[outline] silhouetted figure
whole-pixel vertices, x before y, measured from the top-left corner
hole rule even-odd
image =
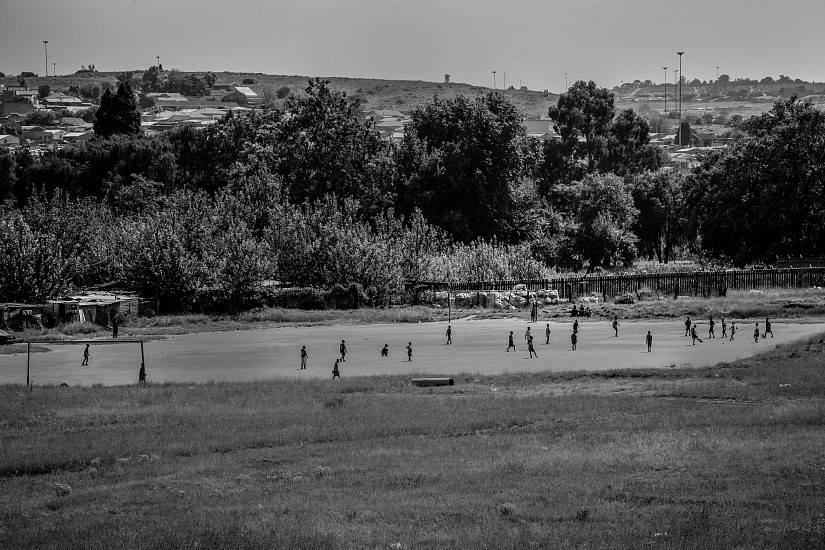
[[[514,342],[513,331],[510,331],[508,341],[508,345],[507,352],[509,352],[511,348],[515,351],[516,349]]]
[[[578,338],[577,337],[576,331],[571,334],[571,338],[572,348],[574,350],[576,350],[577,342]]]
[[[710,317],[709,320],[709,330],[708,337],[711,338],[715,338],[715,333],[714,331],[715,323],[712,317]]]
[[[698,334],[696,325],[693,325],[692,329],[691,330],[691,336],[693,340],[693,344],[694,346],[697,339],[701,344],[704,341],[700,338]]]
[[[118,338],[118,323],[116,315],[112,315],[112,337],[114,338]]]
[[[340,379],[339,363],[340,359],[336,359],[332,372],[333,376],[332,379],[338,378]]]
[[[574,304],[571,314],[572,317],[576,317],[578,314],[577,306]]]
[[[381,356],[384,357],[388,357],[388,346],[389,345],[385,344],[381,351]]]
[[[727,333],[727,327],[726,322],[724,318],[722,318],[721,324],[722,328],[722,332],[721,336],[722,338],[726,338],[728,336]]]
[[[647,332],[646,338],[647,352],[651,352],[653,338],[650,331]]]
[[[340,360],[341,362],[345,362],[345,357],[347,352],[347,348],[345,344],[345,340],[342,340],[341,345],[340,343],[339,349],[341,356]]]
[[[89,350],[89,344],[86,344],[86,346],[83,353],[83,360],[81,365],[84,366],[88,366],[89,356],[90,355]]]
[[[412,355],[412,347],[411,342],[408,342],[408,346],[406,347],[407,351],[408,358],[408,362],[411,361]]]
[[[754,333],[754,342],[757,343],[758,343],[759,337],[759,333],[758,322],[755,326]]]
[[[446,331],[446,336],[447,342],[446,342],[448,345],[452,343],[451,336],[451,327],[449,324]]]
[[[300,369],[306,369],[307,359],[308,355],[305,346],[303,346],[300,352],[301,365]]]
[[[546,325],[545,335],[546,333],[546,344],[549,344],[550,337],[551,331],[550,327],[548,322]]]
[[[684,336],[689,336],[691,328],[691,321],[689,315],[685,322],[685,332]]]
[[[614,330],[615,335],[613,336],[618,337],[618,328],[620,325],[618,321],[618,317],[614,315],[614,319],[612,323],[612,326]]]
[[[771,327],[771,323],[768,318],[766,318],[765,327],[765,336],[766,338],[768,334],[770,334],[772,339],[774,336]]]
[[[138,383],[139,387],[145,387],[146,385],[146,373],[145,366],[142,362],[139,371],[139,381]]]

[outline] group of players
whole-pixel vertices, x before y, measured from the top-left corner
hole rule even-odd
[[[705,342],[699,336],[696,324],[688,317],[685,322],[685,336],[692,337],[694,346],[697,340],[701,343]],[[339,349],[341,357],[335,361],[333,368],[333,379],[340,378],[339,364],[346,361],[347,350],[345,341],[342,339]],[[729,335],[727,321],[723,318],[721,322],[721,338],[729,338],[733,342],[737,329],[735,323],[731,323]],[[534,337],[529,325],[523,337],[527,343],[530,358],[538,357],[534,344]],[[577,350],[579,323],[577,318],[573,323],[570,338],[572,350]],[[716,338],[715,331],[715,321],[711,316],[708,321],[708,338]],[[762,338],[774,337],[771,326],[770,318],[765,319],[765,332]],[[510,330],[506,352],[515,351],[514,332]],[[618,337],[619,328],[621,325],[617,316],[614,316],[611,325],[614,332],[614,337]],[[647,352],[652,352],[653,336],[649,330],[645,338]],[[301,350],[301,369],[305,369],[308,356],[304,345]],[[451,325],[448,325],[445,336],[447,345],[452,344],[452,332]],[[753,335],[754,342],[758,342],[760,335],[759,324],[756,322]],[[545,330],[546,344],[550,344],[551,327],[547,322]],[[412,361],[412,343],[408,341],[407,350],[408,361]],[[382,357],[388,357],[388,346],[386,343],[380,352]],[[531,321],[535,321],[535,316],[531,313]]]

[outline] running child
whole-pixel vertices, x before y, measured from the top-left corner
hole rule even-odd
[[[508,345],[507,352],[509,352],[511,347],[514,351],[516,351],[516,346],[515,348],[514,342],[513,331],[510,331],[508,341]]]
[[[696,340],[699,340],[701,344],[703,341],[698,335],[697,328],[694,324],[691,330],[691,334],[693,341],[693,345],[695,345]]]
[[[537,353],[535,352],[532,334],[528,340],[528,349],[530,356],[531,360],[532,359],[534,354],[537,358]]]
[[[722,330],[722,335],[721,333],[722,338],[726,338],[727,336],[727,326],[724,318],[723,317],[721,322]]]
[[[452,343],[451,336],[451,327],[452,326],[448,325],[446,332],[447,345],[449,345]]]
[[[579,326],[578,320],[575,320],[573,324],[573,333],[576,334],[577,334]]]
[[[345,363],[345,357],[347,352],[347,348],[345,344],[345,340],[342,340],[341,344],[340,344],[339,348],[341,355],[340,361]]]
[[[736,328],[735,323],[732,323],[731,326],[730,341],[733,341],[735,336]]]
[[[89,344],[86,344],[86,346],[83,353],[83,361],[81,365],[84,366],[88,366],[89,356],[90,355],[89,350]]]
[[[766,318],[765,327],[765,336],[766,338],[768,334],[770,334],[772,339],[774,336],[771,327],[771,323],[769,319],[770,318]]]

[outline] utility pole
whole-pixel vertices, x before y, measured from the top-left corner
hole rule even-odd
[[[159,71],[160,69],[160,56],[156,56],[157,61],[157,65]]]
[[[569,73],[565,72],[565,93],[568,89],[568,80],[567,78],[568,74]]]
[[[492,71],[494,82],[494,91],[496,88],[496,70],[494,70]]]
[[[53,76],[56,76],[56,62],[51,63],[53,64]]]
[[[506,71],[503,71],[503,90],[506,90]]]
[[[664,113],[666,118],[667,116],[667,70],[667,66],[663,67],[663,68],[665,72],[664,83],[664,97],[665,101],[664,106]]]
[[[716,66],[716,79],[718,82],[719,76],[719,66]]]
[[[44,42],[45,58],[45,65],[46,69],[45,76],[48,76],[48,54],[47,47],[48,41],[44,39],[43,44]]]
[[[679,108],[678,110],[679,114],[678,118],[679,122],[678,138],[680,146],[682,140],[681,135],[682,129],[681,125],[682,115],[682,79],[683,81],[682,72],[682,56],[684,52],[682,51],[677,53],[679,56]]]

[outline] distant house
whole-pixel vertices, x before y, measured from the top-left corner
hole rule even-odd
[[[27,142],[50,143],[61,141],[66,132],[60,129],[50,129],[39,126],[22,126],[22,136]]]
[[[552,120],[546,119],[525,118],[523,122],[527,135],[533,137],[556,139],[559,137],[552,124]]]
[[[261,97],[250,88],[245,86],[235,86],[233,90],[243,95],[246,99],[248,104],[253,105],[261,102]]]
[[[16,136],[5,134],[0,134],[0,147],[16,147],[20,145],[20,139]]]
[[[75,107],[79,108],[83,107],[84,103],[80,98],[70,95],[58,92],[54,92],[45,97],[40,100],[43,105],[48,108],[64,108]],[[89,106],[92,104],[86,104]]]
[[[70,143],[82,142],[91,140],[95,135],[93,131],[86,130],[88,131],[74,131],[66,133],[63,137],[63,141]]]
[[[70,131],[89,130],[93,128],[93,123],[89,123],[78,117],[65,117],[60,120],[60,124]]]

